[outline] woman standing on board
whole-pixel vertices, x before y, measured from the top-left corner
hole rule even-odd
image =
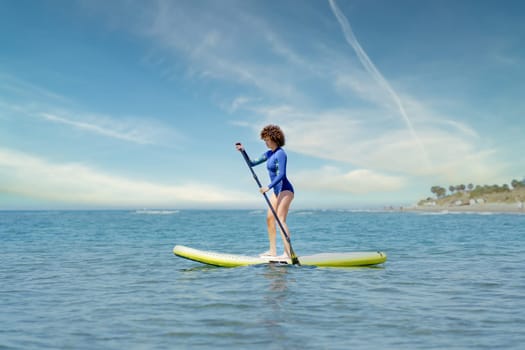
[[[273,193],[270,197],[270,201],[276,212],[278,217],[287,233],[290,236],[286,220],[291,203],[294,198],[294,190],[286,175],[287,156],[285,152],[281,147],[285,145],[285,136],[279,126],[275,125],[267,125],[262,130],[260,135],[262,140],[264,140],[269,150],[264,153],[257,160],[250,160],[250,166],[256,166],[266,161],[269,175],[271,183],[268,186],[259,188],[261,193],[265,193],[273,188]],[[276,256],[276,220],[270,208],[267,214],[267,221],[269,244],[269,250],[259,255],[262,256]],[[291,257],[290,247],[283,233],[281,232],[286,256]],[[242,144],[237,144],[236,148],[240,151],[244,150]]]

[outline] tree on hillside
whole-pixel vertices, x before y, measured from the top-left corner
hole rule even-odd
[[[446,193],[446,189],[440,186],[432,186],[431,189],[431,193],[433,193],[435,194],[437,198],[439,198],[443,197]]]
[[[507,193],[511,192],[516,189],[525,189],[525,178],[521,181],[514,179],[511,183],[511,187],[507,184],[499,185],[496,184],[492,185],[474,185],[470,183],[466,186],[462,184],[460,185],[450,185],[448,188],[450,192],[451,197],[456,191],[459,197],[464,196],[465,189],[468,188],[468,197],[476,199],[477,198],[482,198],[493,194],[502,193]],[[447,196],[447,189],[440,186],[431,186],[431,192],[436,195],[437,199],[439,199]],[[428,197],[427,201],[431,199]]]

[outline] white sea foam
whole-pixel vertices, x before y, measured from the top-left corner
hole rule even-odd
[[[181,211],[177,210],[154,210],[146,209],[142,209],[140,210],[136,210],[135,213],[137,214],[156,215],[168,215],[177,214]]]

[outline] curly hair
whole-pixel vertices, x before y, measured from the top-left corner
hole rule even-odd
[[[263,140],[267,138],[271,139],[274,142],[279,146],[277,147],[281,147],[285,145],[285,136],[283,132],[280,127],[276,125],[271,124],[266,126],[261,130],[261,133],[260,135]]]

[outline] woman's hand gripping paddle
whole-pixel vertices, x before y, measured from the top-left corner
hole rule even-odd
[[[290,238],[279,218],[276,212],[266,194],[267,193],[262,193],[267,203],[277,222],[289,245],[291,258],[293,265],[300,265],[299,260],[294,251],[292,247]],[[253,169],[249,158],[246,152],[242,147],[239,150],[243,156],[260,190],[262,186],[256,174]],[[237,147],[241,145],[240,143],[236,143]]]

